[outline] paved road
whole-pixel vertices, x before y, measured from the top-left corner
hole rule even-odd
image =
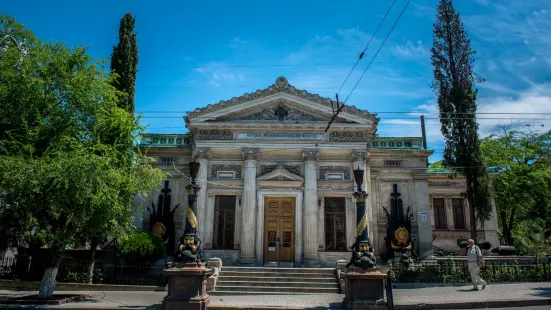
[[[548,306],[538,306],[522,307],[518,307],[500,308],[484,308],[490,310],[513,310],[517,309],[528,310],[547,310],[551,309],[551,306],[547,305]],[[465,310],[463,309],[449,309],[452,310]],[[480,309],[480,310],[484,310],[484,309]]]

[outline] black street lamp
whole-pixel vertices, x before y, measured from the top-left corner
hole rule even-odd
[[[366,208],[366,201],[368,194],[362,189],[364,170],[358,169],[353,170],[354,176],[357,186],[357,190],[353,195],[356,200],[357,219],[356,234],[356,242],[360,244],[363,243],[367,243],[369,246],[369,235],[367,215]]]
[[[357,188],[353,195],[356,200],[356,217],[357,221],[356,230],[356,240],[353,247],[353,251],[351,259],[347,267],[354,265],[355,267],[366,268],[372,268],[376,266],[375,259],[369,238],[368,222],[366,208],[366,201],[368,194],[362,188],[364,174],[364,170],[358,168],[358,169],[353,170],[354,176],[357,186]]]
[[[187,263],[196,263],[203,262],[200,246],[201,245],[201,241],[197,234],[198,227],[197,214],[197,196],[201,188],[197,183],[197,177],[200,167],[200,163],[196,162],[189,162],[189,168],[191,176],[191,182],[186,188],[188,195],[188,206],[186,209],[186,220],[184,232],[184,236],[180,239],[174,259],[174,261],[181,261]]]

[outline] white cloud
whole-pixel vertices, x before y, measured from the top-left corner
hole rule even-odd
[[[488,6],[490,4],[490,0],[476,0],[474,1],[481,5],[486,6]]]
[[[422,41],[417,41],[415,44],[408,40],[405,45],[397,45],[394,50],[394,53],[401,57],[418,59],[423,58],[428,62],[428,58],[430,54],[429,50],[423,46]]]
[[[504,98],[496,97],[489,99],[482,99],[478,101],[478,113],[477,118],[479,125],[479,136],[482,138],[496,132],[497,125],[510,125],[522,127],[529,126],[534,128],[534,130],[551,130],[551,84],[541,84],[521,93],[517,98]],[[427,139],[430,144],[441,144],[444,140],[440,132],[440,124],[437,104],[433,101],[418,106],[413,110],[417,112],[401,116],[389,116],[389,118],[412,118],[410,119],[389,119],[385,121],[385,115],[379,115],[381,122],[379,127],[384,136],[421,136],[420,124],[420,120],[414,118],[425,114]],[[511,113],[509,114],[494,114],[496,113]]]

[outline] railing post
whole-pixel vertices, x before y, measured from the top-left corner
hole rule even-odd
[[[386,288],[387,302],[387,306],[389,310],[394,310],[393,292],[392,289],[392,282],[390,276],[387,275],[386,279],[385,277]]]

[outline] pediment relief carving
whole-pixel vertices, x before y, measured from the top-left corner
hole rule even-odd
[[[284,99],[278,99],[275,103],[271,103],[262,109],[247,113],[234,113],[213,120],[210,122],[252,121],[297,121],[320,122],[325,122],[329,120],[331,116],[322,113],[318,114],[303,111],[292,106],[292,102]],[[341,123],[346,123],[347,121],[341,118],[337,118],[334,122]]]
[[[243,103],[262,98],[278,93],[285,93],[323,106],[330,107],[334,106],[336,102],[329,98],[323,98],[316,94],[312,94],[304,90],[299,90],[289,84],[286,78],[282,77],[278,77],[275,83],[266,89],[258,90],[253,93],[247,93],[239,97],[235,97],[229,100],[223,100],[215,104],[210,104],[203,108],[198,108],[193,111],[187,113],[188,117],[195,118],[210,113],[218,111],[241,104]],[[372,114],[365,110],[361,110],[353,106],[346,105],[342,111],[344,113],[371,120],[377,122],[376,114]]]
[[[304,181],[304,178],[295,174],[294,174],[288,170],[287,170],[283,164],[279,164],[275,169],[257,178],[257,181],[300,181],[300,182]]]

